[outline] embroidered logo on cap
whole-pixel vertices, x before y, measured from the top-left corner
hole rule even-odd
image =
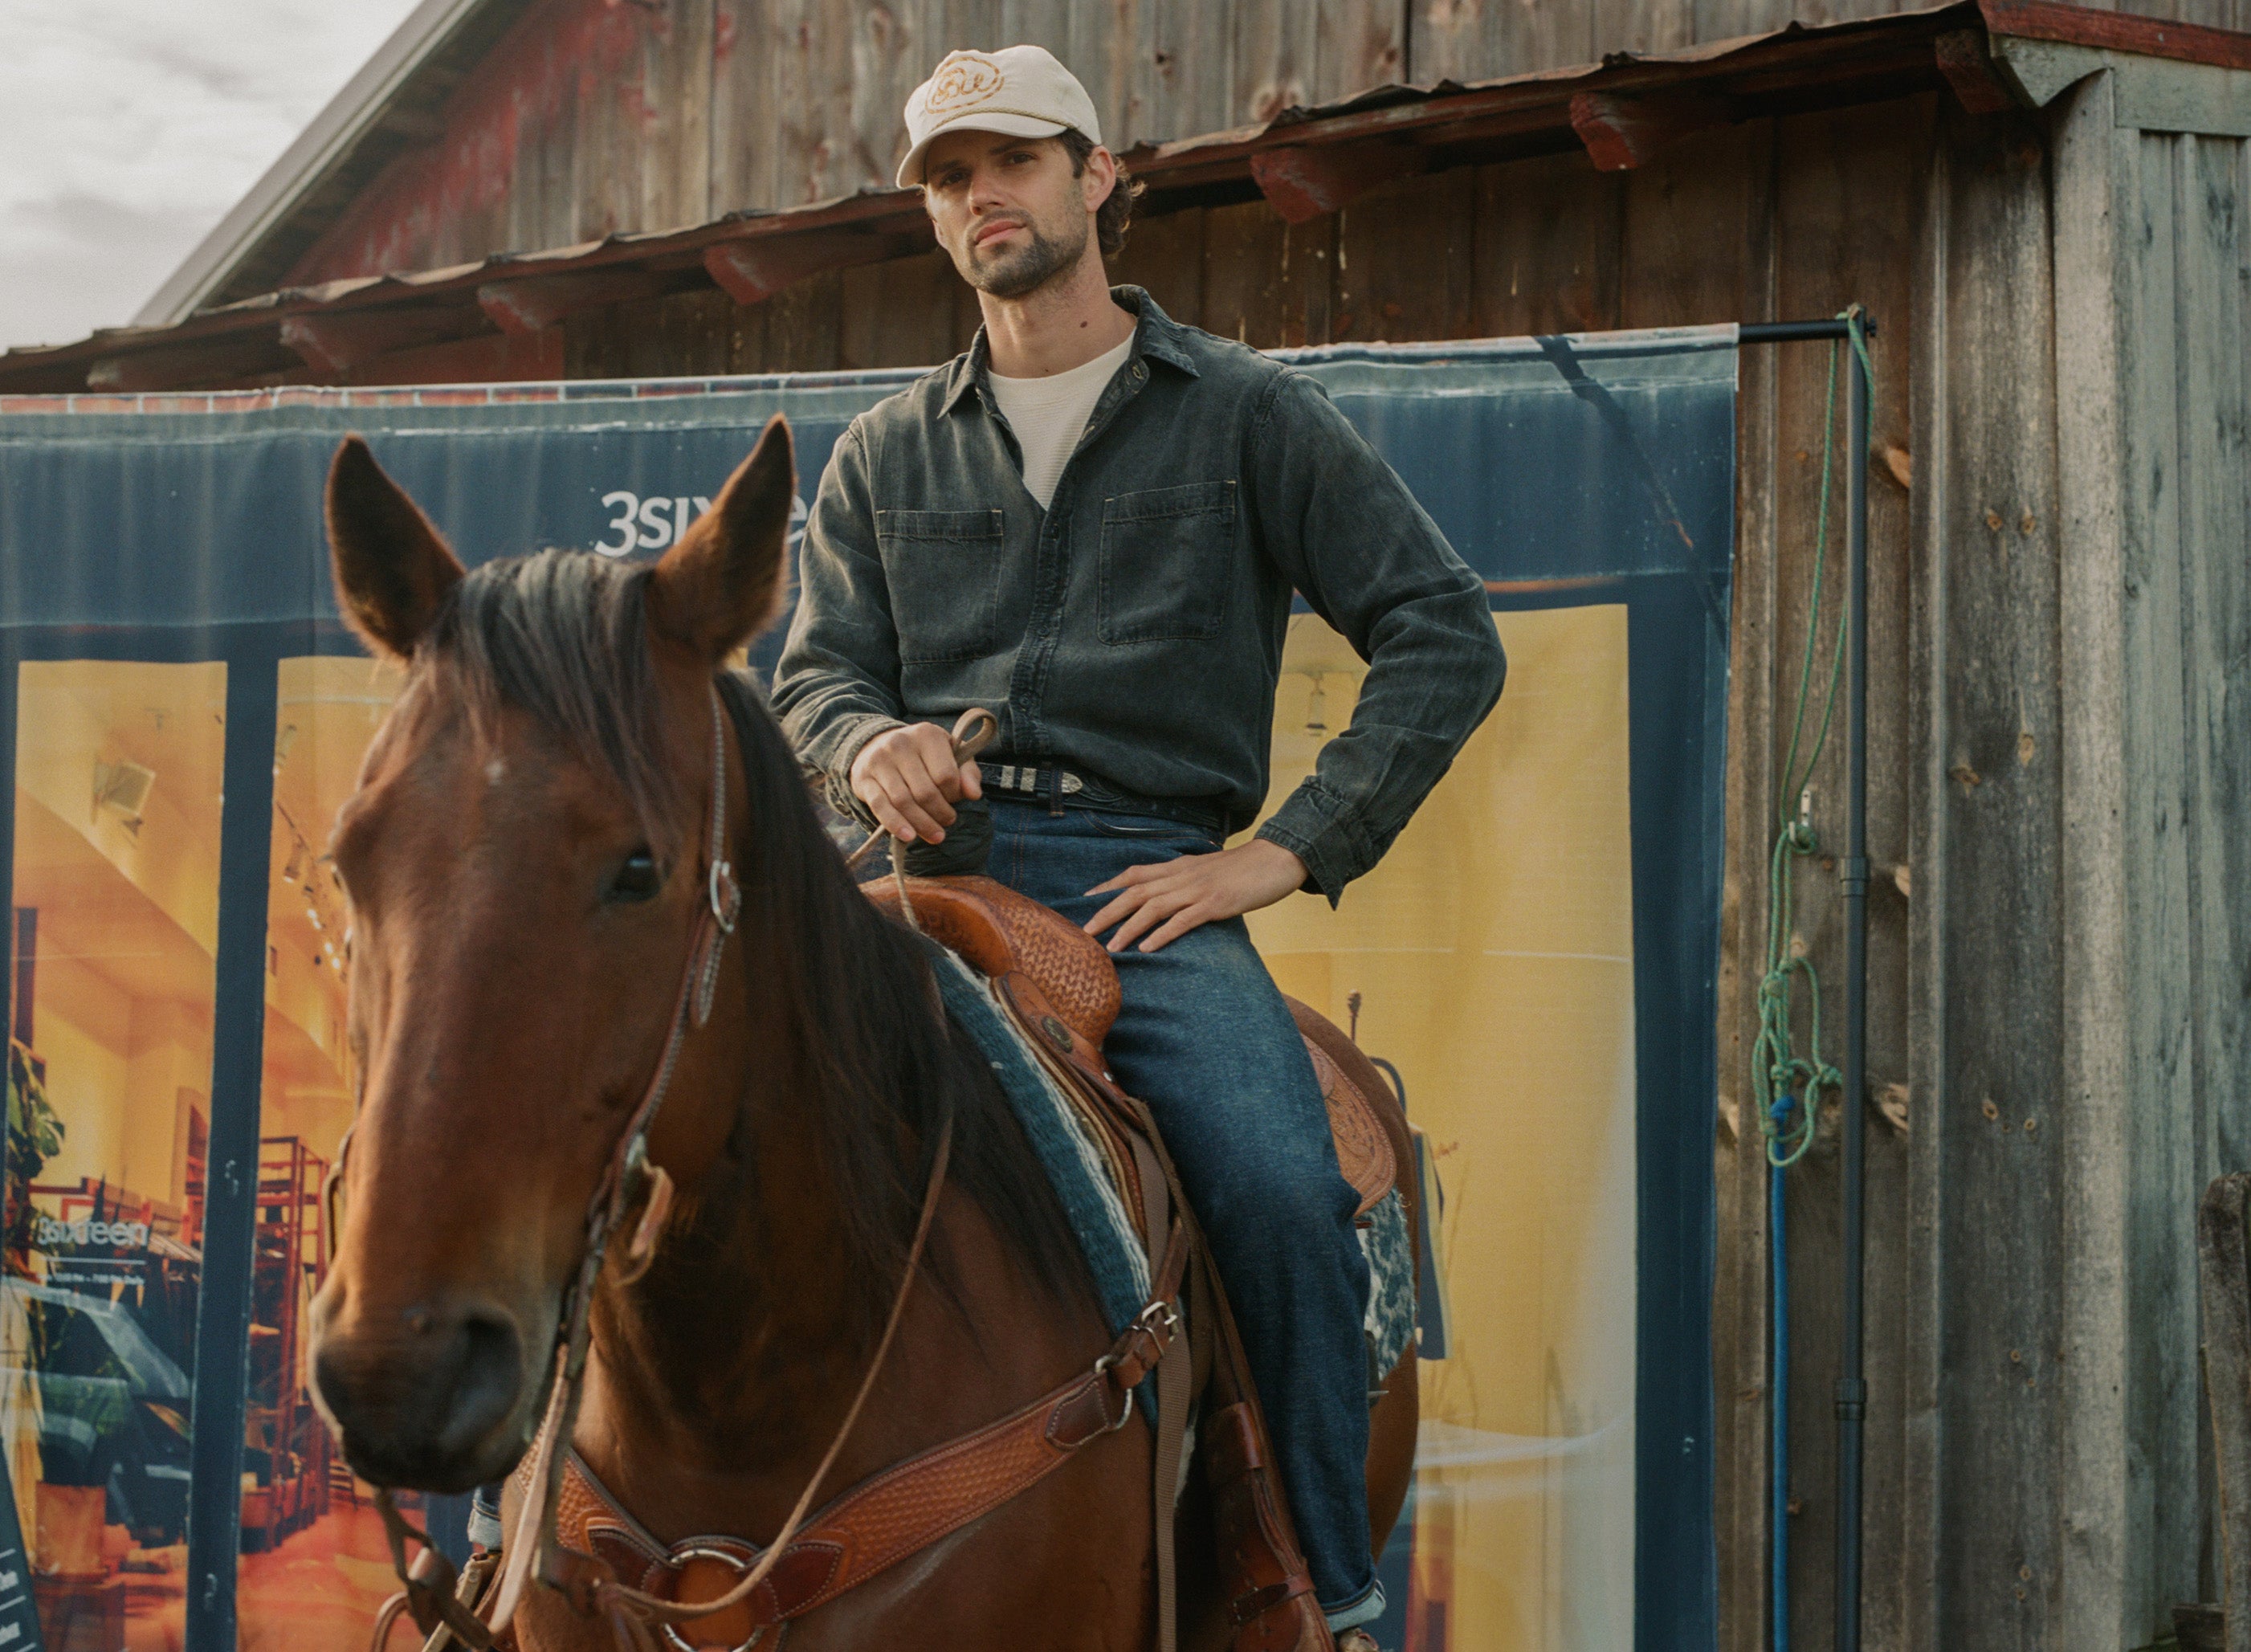
[[[991,58],[970,52],[955,52],[941,63],[927,85],[923,105],[929,115],[941,116],[989,101],[1001,91],[1006,79],[1001,66]]]

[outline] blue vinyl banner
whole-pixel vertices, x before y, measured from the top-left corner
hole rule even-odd
[[[41,1580],[31,1640],[74,1644],[142,1613],[185,1614],[189,1649],[351,1645],[390,1586],[381,1532],[303,1389],[304,1308],[327,1260],[316,1190],[344,1127],[343,894],[320,863],[330,820],[396,685],[338,623],[320,521],[322,479],[340,434],[357,429],[469,562],[554,545],[647,559],[673,543],[778,413],[793,424],[806,497],[848,420],[915,376],[883,372],[719,380],[164,398],[164,411],[38,411],[0,417],[0,747],[15,781],[0,839],[12,926],[1,986],[10,1050],[0,1315],[0,1530]],[[1296,896],[1250,920],[1278,982],[1355,1033],[1402,1088],[1423,1173],[1421,1443],[1414,1494],[1384,1555],[1385,1643],[1466,1650],[1570,1644],[1698,1649],[1715,1642],[1710,1358],[1715,1023],[1734,469],[1735,333],[1725,328],[1282,352],[1324,385],[1486,580],[1511,670],[1502,702],[1385,859],[1338,906]],[[1285,796],[1349,718],[1366,664],[1302,603],[1292,620],[1275,712],[1273,802]]]

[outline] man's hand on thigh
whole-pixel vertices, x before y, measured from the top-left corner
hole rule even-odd
[[[1087,933],[1097,936],[1113,925],[1118,927],[1106,943],[1110,952],[1119,952],[1140,936],[1139,951],[1152,953],[1199,926],[1269,906],[1303,886],[1307,869],[1296,853],[1260,837],[1230,849],[1133,867],[1087,892],[1090,895],[1116,892],[1115,897],[1083,926]]]
[[[956,764],[951,734],[934,725],[917,723],[890,729],[869,740],[855,757],[850,770],[851,788],[886,829],[900,841],[938,843],[956,819],[955,801],[981,796],[981,774],[974,760]]]

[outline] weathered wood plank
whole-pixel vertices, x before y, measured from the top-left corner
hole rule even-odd
[[[1947,1644],[2004,1649],[2073,1644],[2084,1628],[2060,1615],[2067,1543],[2061,1524],[2061,1367],[2088,1354],[2066,1331],[2065,1150],[2061,970],[2060,702],[2050,247],[2041,145],[2029,121],[1947,117],[1952,154],[1943,302],[1950,307],[1945,425],[1926,446],[1944,475],[1944,644],[1946,984],[1944,1090],[1934,1110],[1944,1190],[1937,1242],[1949,1260],[1938,1305],[1944,1462],[1937,1493],[1938,1579]]]
[[[620,66],[607,60],[606,54],[578,64],[574,122],[571,135],[574,230],[577,239],[593,239],[628,226],[623,180],[628,174],[635,178],[632,206],[638,209],[637,161],[630,175],[620,150],[630,146],[623,107],[623,78]]]
[[[523,251],[571,245],[584,239],[579,222],[579,195],[577,182],[578,100],[574,96],[558,97],[551,110],[546,110],[534,140],[537,151],[538,201],[536,219],[537,234]]]
[[[1161,141],[1225,128],[1233,123],[1234,72],[1232,10],[1202,0],[1129,0],[1114,10],[1087,6],[1084,21],[1102,16],[1115,17],[1116,51],[1129,54],[1125,76],[1127,101],[1123,126],[1123,142]],[[1074,51],[1084,49],[1084,28],[1074,31]]]
[[[2188,677],[2192,774],[2197,807],[2192,871],[2198,883],[2194,967],[2199,1102],[2197,1175],[2205,1179],[2251,1161],[2251,1123],[2244,1100],[2251,1091],[2251,1006],[2241,988],[2251,977],[2251,923],[2244,892],[2251,888],[2251,844],[2236,824],[2251,814],[2251,240],[2244,222],[2251,206],[2251,145],[2240,140],[2203,139],[2196,146],[2196,184],[2211,209],[2199,217],[2198,311],[2185,318],[2189,337],[2205,342],[2204,381],[2187,406],[2209,410],[2190,433],[2198,460],[2192,497],[2199,542],[2192,568],[2195,623]],[[2251,1652],[2251,1481],[2241,1433],[2231,1441],[2221,1430],[2217,1381],[2208,1426],[2227,1492],[2228,1464],[2236,1465],[2233,1491],[2206,1513],[2226,1579],[2232,1652]],[[2251,1396],[2241,1375],[2228,1391],[2241,1416]]]
[[[842,275],[832,273],[814,277],[781,292],[765,302],[765,346],[759,371],[775,372],[835,371],[841,364],[842,307]]]
[[[642,64],[643,139],[639,222],[646,229],[683,227],[707,222],[713,215],[710,195],[711,122],[717,0],[668,0],[663,10],[655,14],[644,37]]]
[[[831,111],[831,130],[845,125],[835,117],[848,113],[851,151],[842,187],[890,186],[907,146],[903,112],[908,97],[953,41],[942,0],[922,4],[898,0],[893,4],[856,4],[850,7],[854,33],[850,45],[851,89],[848,106]],[[935,38],[925,38],[925,12],[935,14]]]
[[[767,0],[775,24],[776,48],[770,66],[766,120],[772,121],[772,205],[799,205],[823,198],[849,188],[840,159],[848,149],[848,122],[834,119],[836,110],[848,109],[852,87],[850,59],[852,7],[847,0]]]
[[[960,280],[946,253],[935,249],[919,257],[890,260],[843,271],[841,277],[840,366],[848,369],[936,365],[957,353],[954,339]]]
[[[1583,152],[1575,151],[1479,169],[1471,331],[1480,337],[1500,337],[1604,330],[1619,325],[1619,288],[1626,191],[1623,177],[1596,173]]]
[[[1229,101],[1230,125],[1264,123],[1289,108],[1307,106],[1319,99],[1318,23],[1326,4],[1290,3],[1288,0],[1255,0],[1227,9],[1232,13],[1232,84]]]
[[[1601,51],[1595,36],[1595,8],[1590,0],[1565,0],[1560,3],[1480,3],[1479,0],[1427,0],[1414,10],[1409,54],[1416,82],[1426,85],[1443,78],[1468,81],[1596,61]]]
[[[2244,220],[2251,209],[2250,145],[2240,139],[2192,139],[2193,159],[2183,175],[2185,266],[2183,334],[2199,343],[2184,388],[2188,574],[2193,618],[2185,675],[2193,814],[2192,861],[2199,1107],[2196,1174],[2204,1182],[2251,1155],[2251,1123],[2242,1101],[2251,1076],[2251,1006],[2241,989],[2251,977],[2251,920],[2240,895],[2251,888],[2251,845],[2235,824],[2251,816],[2251,241]]]
[[[2072,787],[2064,800],[2064,878],[2071,893],[2064,939],[2063,1222],[2073,1239],[2061,1328],[2072,1357],[2059,1371],[2059,1404],[2071,1441],[2056,1467],[2054,1496],[2077,1517],[2077,1541],[2067,1551],[2058,1612],[2096,1638],[2137,1643],[2147,1636],[2125,1634],[2121,1599],[2135,1537],[2123,1528],[2139,1498],[2124,1473],[2142,1362],[2129,1350],[2137,1260],[2131,1231],[2140,1127],[2130,1116],[2147,1077],[2139,1068],[2134,858],[2142,852],[2134,788],[2137,654],[2147,651],[2137,607],[2145,577],[2129,569],[2147,554],[2136,547],[2140,434],[2131,428],[2140,364],[2131,246],[2143,231],[2138,140],[2116,124],[2114,76],[2096,75],[2067,95],[2056,126],[2055,212],[2083,233],[2059,242],[2056,287],[2063,675],[2069,684],[2061,757]]]
[[[708,191],[714,216],[758,205],[773,205],[779,200],[774,155],[780,112],[768,100],[773,67],[783,51],[780,30],[786,0],[715,0],[712,82]]]
[[[638,379],[712,374],[729,371],[727,337],[731,306],[722,293],[699,292],[624,301],[575,314],[564,323],[572,377]]]
[[[1320,0],[1315,10],[1316,66],[1312,91],[1314,102],[1334,101],[1376,86],[1404,83],[1408,78],[1406,59],[1409,5],[1392,0]]]
[[[1264,201],[1256,201],[1206,212],[1203,324],[1209,330],[1263,349],[1326,343],[1336,222],[1333,216],[1295,226],[1284,223]]]
[[[1763,1652],[1769,1643],[1765,1585],[1768,1550],[1769,1251],[1766,1215],[1768,1163],[1749,1066],[1757,1035],[1768,913],[1767,844],[1773,827],[1777,762],[1772,742],[1756,732],[1772,727],[1779,663],[1775,652],[1777,573],[1784,552],[1777,517],[1777,372],[1782,351],[1747,351],[1738,360],[1735,568],[1731,619],[1721,953],[1716,989],[1719,1128],[1714,1148],[1717,1249],[1713,1308],[1715,1483],[1714,1512],[1720,1644],[1728,1652]],[[1481,330],[1496,312],[1518,320],[1549,295],[1550,283],[1509,298],[1506,311],[1486,292],[1520,255],[1517,243],[1488,241],[1506,226],[1538,253],[1554,245],[1580,261],[1568,286],[1593,288],[1589,247],[1570,244],[1597,225],[1607,225],[1610,304],[1615,309],[1618,181],[1594,177],[1582,156],[1537,163],[1549,179],[1569,177],[1583,188],[1536,194],[1522,203],[1522,221],[1510,221],[1508,192],[1481,173],[1478,233]],[[1771,319],[1777,252],[1770,158],[1754,154],[1744,274],[1749,319]],[[1579,224],[1548,228],[1562,205],[1593,196],[1607,198]],[[1603,321],[1544,321],[1493,330],[1554,331],[1609,324]],[[1772,124],[1761,128],[1770,155]]]
[[[1789,0],[1691,0],[1687,9],[1692,38],[1696,42],[1711,42],[1768,32],[1785,26],[1800,10]]]
[[[727,371],[736,375],[765,371],[766,304],[750,307],[731,306],[727,330]]]
[[[2123,696],[2126,960],[2125,1035],[2129,1086],[2102,1135],[2117,1163],[2090,1165],[2088,1217],[2101,1225],[2085,1248],[2117,1281],[2089,1301],[2090,1328],[2143,1343],[2112,1354],[2128,1397],[2087,1440],[2086,1475],[2121,1520],[2071,1576],[2068,1605],[2123,1635],[2139,1628],[2158,1530],[2185,1512],[2192,1521],[2195,1405],[2165,1393],[2183,1378],[2180,1343],[2193,1348],[2194,1297],[2182,1300],[2192,1251],[2169,1239],[2184,1232],[2198,1196],[2190,1155],[2195,1104],[2192,1014],[2185,939],[2193,933],[2185,684],[2187,466],[2178,399],[2203,344],[2178,339],[2182,254],[2178,149],[2194,140],[2145,134],[2130,174],[2137,229],[2130,299],[2121,335],[2128,482],[2124,560]],[[2104,1484],[2093,1453],[2149,1453],[2151,1473]],[[2183,1470],[2176,1420],[2188,1424],[2189,1461]]]
[[[2237,1173],[2213,1179],[2200,1202],[2198,1223],[2204,1375],[2215,1456],[2221,1535],[2220,1568],[2229,1652],[2251,1652],[2251,1267],[2247,1267],[2247,1194],[2251,1192],[2251,1176]]]
[[[1693,8],[1673,0],[1590,0],[1592,39],[1599,53],[1624,51],[1647,54],[1676,51],[1694,43]]]
[[[1647,166],[1626,174],[1624,226],[1621,252],[1619,324],[1628,327],[1689,325],[1735,320],[1743,312],[1742,249],[1749,195],[1743,155],[1749,140],[1742,128],[1727,128],[1688,139]]]
[[[1909,1125],[1905,1219],[1907,1238],[1901,1287],[1908,1306],[1901,1349],[1903,1458],[1898,1520],[1903,1534],[1896,1585],[1904,1609],[1897,1642],[1904,1652],[1942,1652],[1952,1643],[1940,1630],[1938,1493],[1942,1463],[1942,1340],[1937,1312],[1946,1259],[1937,1239],[1944,1198],[1942,1121],[1950,1099],[1947,1042],[1950,779],[1947,766],[1949,498],[1945,443],[1952,337],[1946,292],[1952,161],[1950,144],[1930,143],[1917,209],[1911,312],[1893,325],[1908,338],[1911,440],[1898,466],[1882,454],[1879,473],[1903,480],[1908,496],[1911,566],[1909,716],[1915,739],[1902,781],[1910,809],[1907,859],[1908,1004],[1905,1052]]]
[[[2222,665],[2208,648],[2209,607],[2236,584],[2217,564],[2242,553],[2242,445],[2225,454],[2221,406],[2242,377],[2242,269],[2232,241],[2233,177],[2206,172],[2206,148],[2235,158],[2239,142],[2145,132],[2139,142],[2144,224],[2137,319],[2125,334],[2129,367],[2149,362],[2127,382],[2127,421],[2167,486],[2154,486],[2127,536],[2127,793],[2138,806],[2129,820],[2151,836],[2130,845],[2130,1011],[2140,1038],[2127,1207],[2127,1312],[2137,1344],[2137,1394],[2126,1443],[2151,1468],[2126,1516],[2134,1525],[2122,1556],[2127,1624],[2195,1594],[2201,1515],[2197,1484],[2197,1291],[2192,1209],[2217,1170],[2217,1109],[2243,1107],[2235,1093],[2212,1089],[2210,1010],[2239,1015],[2243,975],[2233,975],[2233,898],[2227,853],[2208,854],[2206,838],[2241,835],[2236,820],[2213,812],[2204,786],[2206,715]],[[2230,974],[2218,1004],[2203,992],[2206,967]]]
[[[731,340],[733,315],[737,308],[723,292],[694,290],[661,300],[657,322],[661,376],[705,377],[722,375],[731,371]]]
[[[1167,315],[1188,324],[1202,325],[1205,212],[1195,209],[1133,223],[1122,253],[1109,263],[1112,282],[1137,284],[1149,290]]]
[[[1420,341],[1470,337],[1478,175],[1468,168],[1379,186],[1339,213],[1332,337],[1336,340]]]

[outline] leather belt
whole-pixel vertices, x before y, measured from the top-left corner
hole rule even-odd
[[[1191,800],[1152,797],[1129,790],[1094,775],[1066,769],[1054,764],[1036,765],[986,759],[979,766],[987,797],[1015,802],[1047,803],[1052,812],[1059,812],[1065,800],[1073,807],[1176,820],[1224,835],[1229,823],[1222,809]]]
[[[1044,787],[1067,795],[1075,795],[1085,789],[1085,779],[1077,774],[1028,765],[982,762],[980,766],[987,789],[1032,797],[1045,795]]]

